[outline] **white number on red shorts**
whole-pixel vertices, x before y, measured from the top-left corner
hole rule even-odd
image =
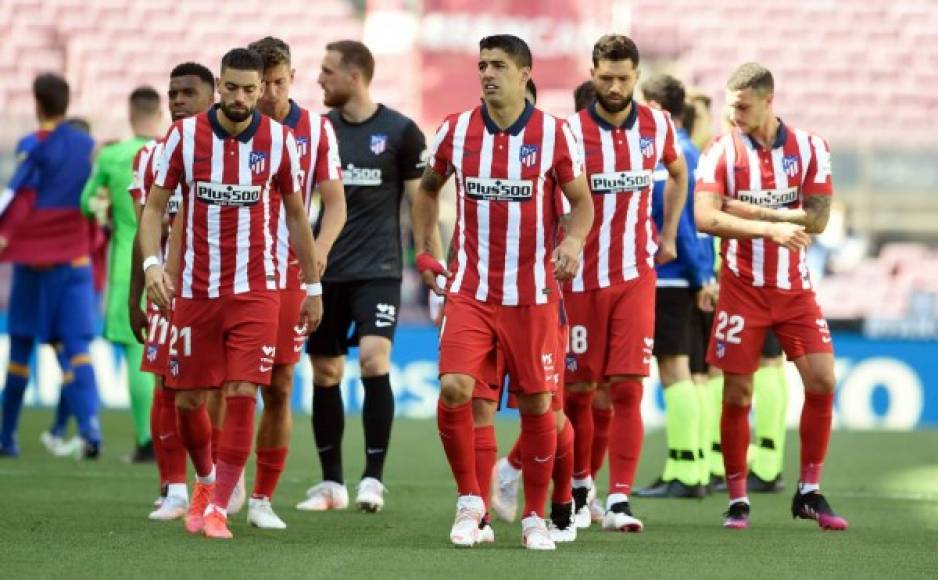
[[[147,342],[152,343],[165,344],[169,328],[169,324],[166,318],[158,314],[154,314],[150,316],[150,325],[148,335]],[[157,339],[157,332],[159,332],[159,335]]]
[[[191,356],[191,327],[184,327],[178,330],[176,326],[171,326],[171,335],[169,347],[169,354],[172,356],[177,356],[178,354],[176,347],[177,340],[181,338],[183,343],[183,356]]]
[[[582,354],[586,352],[588,348],[587,331],[587,327],[580,325],[575,325],[570,328],[569,338],[568,351],[577,354]]]
[[[715,337],[720,340],[732,344],[741,344],[741,339],[739,335],[743,329],[745,324],[744,318],[739,315],[729,315],[724,311],[720,311],[717,316],[717,325],[715,333]]]

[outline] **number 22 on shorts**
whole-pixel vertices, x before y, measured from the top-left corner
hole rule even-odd
[[[745,324],[744,318],[739,315],[728,315],[726,311],[719,311],[717,315],[717,325],[714,334],[718,340],[731,344],[741,344],[741,339],[740,334],[744,328]]]

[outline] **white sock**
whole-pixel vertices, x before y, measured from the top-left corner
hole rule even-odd
[[[187,487],[185,483],[172,483],[167,485],[167,496],[170,496],[180,498],[184,500],[188,499]]]
[[[622,502],[628,502],[628,495],[620,493],[612,493],[607,498],[606,506],[607,510],[611,509],[613,505]]]
[[[731,506],[736,503],[745,503],[746,505],[750,505],[750,502],[748,496],[742,496],[742,497],[730,499],[729,504]]]
[[[803,495],[813,492],[819,491],[820,488],[818,484],[803,483],[799,483],[799,493]]]
[[[510,477],[514,479],[518,478],[521,474],[521,470],[516,468],[506,459],[500,467],[501,475],[505,477]]]
[[[574,478],[572,484],[573,488],[584,488],[591,489],[593,486],[593,481],[591,476],[587,476],[586,478],[580,479]]]
[[[216,473],[215,466],[213,465],[211,470],[209,474],[203,477],[197,475],[197,482],[206,485],[215,483]]]

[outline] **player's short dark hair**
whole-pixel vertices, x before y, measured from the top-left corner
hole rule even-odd
[[[245,71],[257,71],[259,75],[263,75],[264,69],[264,61],[262,56],[256,51],[246,48],[239,48],[230,49],[223,57],[221,63],[221,71],[223,72],[228,68]]]
[[[646,101],[655,101],[675,119],[680,119],[683,115],[686,95],[684,85],[675,77],[665,74],[656,74],[643,83],[642,91]]]
[[[129,101],[132,111],[143,114],[153,115],[158,113],[160,109],[160,95],[155,89],[149,86],[140,86],[133,90],[129,97]]]
[[[772,73],[765,67],[758,63],[750,62],[742,65],[737,68],[727,81],[726,88],[730,90],[742,90],[749,89],[764,93],[774,93],[774,79]]]
[[[577,86],[573,93],[575,111],[579,111],[589,106],[595,99],[595,88],[591,80],[587,80]]]
[[[338,52],[341,56],[341,64],[346,67],[352,67],[358,69],[362,74],[367,84],[370,83],[374,75],[375,63],[372,53],[364,43],[354,40],[340,40],[326,44],[326,50]]]
[[[532,100],[532,104],[536,104],[537,98],[537,88],[535,83],[532,78],[529,78],[527,82],[525,87],[526,93],[530,93]]]
[[[594,45],[592,55],[592,60],[594,67],[598,66],[599,62],[603,60],[618,61],[631,60],[634,67],[639,66],[640,58],[638,48],[634,41],[625,35],[617,34],[608,34],[601,37]]]
[[[191,62],[187,62],[176,65],[171,72],[170,79],[185,76],[195,76],[214,89],[215,83],[215,78],[213,73],[205,66],[199,63]]]
[[[62,76],[52,73],[45,73],[37,76],[33,83],[33,91],[35,99],[42,114],[49,117],[63,117],[68,110],[70,89],[68,83]]]
[[[281,65],[291,66],[291,53],[289,45],[284,41],[278,38],[270,36],[267,36],[259,40],[255,41],[248,45],[248,48],[257,52],[262,56],[264,63],[265,70],[269,70]]]
[[[479,50],[484,50],[499,49],[508,54],[519,68],[529,67],[530,69],[533,65],[533,58],[529,47],[525,41],[517,36],[506,34],[501,34],[483,37],[479,43]]]

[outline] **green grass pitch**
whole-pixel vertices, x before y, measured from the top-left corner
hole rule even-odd
[[[132,444],[129,414],[108,412],[103,418],[106,447],[100,461],[80,463],[49,457],[37,440],[51,420],[51,410],[27,410],[20,429],[21,458],[0,460],[0,578],[31,578],[459,578],[623,578],[792,577],[895,578],[936,577],[938,555],[938,431],[906,433],[835,432],[825,472],[824,488],[835,508],[851,520],[847,533],[821,532],[812,522],[792,520],[788,510],[790,494],[753,496],[752,530],[742,532],[723,530],[720,525],[726,499],[722,495],[700,500],[637,500],[632,509],[646,524],[646,533],[632,535],[586,530],[573,545],[561,545],[555,553],[527,553],[520,548],[520,525],[495,523],[496,544],[458,552],[447,543],[456,496],[433,421],[400,420],[396,423],[386,479],[389,490],[385,511],[374,516],[350,511],[319,514],[297,512],[293,507],[319,474],[307,417],[296,416],[292,450],[274,505],[289,527],[284,531],[260,531],[246,526],[244,512],[231,517],[235,541],[221,542],[186,535],[180,523],[149,522],[146,517],[157,491],[154,466],[129,466],[119,460]],[[354,486],[364,462],[359,418],[349,416],[344,447],[348,482]],[[651,482],[663,463],[661,432],[648,434],[638,484]],[[499,423],[500,448],[504,454],[518,430],[517,421]],[[797,445],[791,433],[785,475],[790,487],[796,476]]]

